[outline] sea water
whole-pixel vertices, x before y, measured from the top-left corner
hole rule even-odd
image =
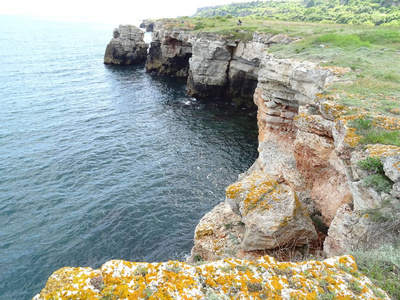
[[[253,163],[257,155],[257,128],[254,114],[227,106],[207,104],[187,96],[185,82],[146,73],[143,65],[128,67],[114,67],[103,64],[104,49],[112,36],[114,25],[70,22],[28,17],[0,16],[0,291],[0,299],[29,299],[41,291],[52,272],[64,266],[77,266],[97,268],[107,261],[113,259],[154,262],[175,259],[184,260],[193,245],[194,229],[201,217],[224,199],[224,189]]]

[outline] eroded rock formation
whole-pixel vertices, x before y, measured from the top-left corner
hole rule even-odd
[[[161,75],[169,75],[184,78],[188,78],[189,60],[192,55],[192,34],[185,32],[187,31],[163,30],[162,30],[152,32],[152,41],[146,63],[146,70],[149,72],[156,72]]]
[[[268,202],[274,192],[282,186],[290,188],[299,200],[299,207],[310,215],[319,232],[327,235],[323,248],[328,256],[341,254],[358,249],[365,250],[385,244],[395,243],[399,238],[400,222],[395,220],[400,216],[400,206],[398,188],[400,164],[399,156],[400,148],[395,146],[370,145],[365,149],[357,145],[361,137],[355,134],[355,129],[349,126],[351,120],[364,118],[367,113],[363,112],[356,115],[345,115],[350,108],[343,107],[323,97],[321,93],[335,78],[334,72],[328,68],[323,68],[313,63],[274,58],[268,54],[264,54],[258,74],[258,84],[254,94],[254,100],[258,109],[259,145],[259,157],[253,166],[242,176],[238,182],[227,188],[226,201],[240,218],[236,217],[226,224],[243,223],[242,231],[226,232],[236,240],[236,244],[224,243],[214,250],[207,244],[214,245],[216,240],[220,241],[219,235],[211,234],[206,237],[196,234],[192,255],[205,255],[206,259],[216,257],[251,257],[250,250],[267,250],[273,248],[290,247],[294,252],[303,242],[296,243],[301,235],[297,233],[280,244],[274,232],[263,229],[278,217],[279,213],[267,214],[271,211],[256,208]],[[370,157],[378,157],[383,165],[384,178],[388,180],[388,191],[384,194],[365,184],[370,174],[359,167],[359,162]],[[393,130],[400,128],[400,120],[377,115],[374,124]],[[285,204],[287,216],[281,216],[294,221],[301,229],[307,217],[296,219],[291,217],[290,193],[279,193],[290,203]],[[252,178],[262,171],[264,177],[275,182],[272,188],[262,181],[254,183]],[[210,216],[200,222],[202,228],[207,228]],[[283,236],[290,237],[289,232],[276,230]],[[218,226],[211,222],[214,231],[218,233]],[[251,206],[251,220],[246,216]],[[308,241],[312,240],[311,230],[309,229]],[[275,201],[277,210],[281,201]],[[372,215],[384,216],[379,220]],[[238,195],[231,192],[238,188]],[[266,243],[270,239],[277,243]],[[281,220],[279,224],[287,224]],[[264,186],[264,190],[257,187]]]
[[[281,260],[301,260],[308,255],[316,239],[321,243],[326,234],[324,249],[328,256],[339,255],[352,250],[364,250],[399,241],[400,235],[400,147],[375,144],[360,147],[359,143],[362,139],[352,123],[366,118],[375,127],[387,130],[400,130],[400,119],[362,111],[355,114],[347,114],[352,108],[342,106],[321,93],[344,69],[337,73],[338,68],[321,67],[317,64],[276,58],[264,52],[270,43],[291,41],[286,37],[254,35],[252,41],[246,43],[213,35],[196,36],[186,32],[163,30],[163,24],[156,22],[150,26],[155,31],[146,69],[159,73],[188,78],[188,89],[190,94],[198,97],[218,99],[227,97],[244,99],[250,93],[258,109],[259,145],[259,156],[254,165],[226,190],[226,199],[201,219],[195,230],[194,246],[189,261],[218,260],[213,262],[196,266],[174,261],[163,263],[135,263],[115,260],[108,262],[98,270],[87,268],[64,268],[57,271],[50,277],[45,288],[33,299],[76,299],[117,297],[127,299],[159,299],[163,298],[190,299],[216,298],[225,299],[313,299],[333,296],[345,299],[389,299],[388,295],[373,286],[369,279],[359,274],[352,256],[335,257],[322,261],[310,261],[298,263],[279,263],[265,253],[269,250],[289,250]],[[141,43],[135,28],[120,27],[107,49],[112,63],[132,63],[139,54],[133,54],[133,41]]]
[[[183,26],[176,28],[171,25],[160,22],[144,22],[142,27],[152,31],[152,41],[146,64],[147,71],[155,72],[161,75],[168,75],[176,77],[187,78],[187,84],[188,94],[194,97],[214,101],[232,101],[238,106],[253,107],[253,94],[258,82],[258,74],[263,53],[270,45],[278,43],[288,43],[294,40],[284,35],[260,34],[254,33],[252,41],[244,42],[232,37],[226,38],[222,37],[218,34],[208,33],[194,34],[190,29]]]
[[[148,44],[144,42],[144,35],[143,31],[134,26],[130,25],[120,25],[119,28],[114,29],[113,36],[110,42],[107,46],[104,57],[104,63],[108,64],[125,65],[135,64],[145,62],[147,55]]]

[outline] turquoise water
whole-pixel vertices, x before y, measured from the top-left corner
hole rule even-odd
[[[189,254],[193,241],[194,228],[201,217],[214,206],[224,199],[224,188],[251,165],[257,156],[257,132],[254,115],[231,107],[206,104],[186,96],[184,83],[145,73],[144,66],[128,67],[112,67],[103,65],[104,50],[112,35],[113,25],[54,21],[22,17],[0,16],[0,155],[0,299],[29,299],[41,290],[50,274],[62,266],[88,266],[97,268],[109,259],[123,259],[133,261],[162,261],[172,259],[182,260]]]

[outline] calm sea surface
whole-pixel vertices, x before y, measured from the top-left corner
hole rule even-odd
[[[190,251],[195,227],[200,218],[214,206],[224,200],[224,188],[235,180],[238,174],[246,170],[256,158],[257,136],[255,117],[246,112],[203,104],[187,96],[185,84],[170,79],[146,74],[144,66],[128,67],[110,67],[103,64],[104,49],[111,38],[114,25],[53,21],[35,18],[0,16],[0,290],[0,299],[30,299],[43,288],[48,277],[57,269],[66,266],[88,266],[96,268],[108,260],[115,259],[152,262],[174,259],[184,260]]]

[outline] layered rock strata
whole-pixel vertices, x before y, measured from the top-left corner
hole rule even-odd
[[[262,56],[265,49],[272,44],[281,43],[291,43],[293,39],[283,35],[265,35],[254,33],[251,41],[244,42],[232,37],[227,38],[217,34],[209,33],[194,34],[190,30],[191,28],[180,27],[167,29],[170,25],[158,22],[152,23],[143,23],[143,27],[152,31],[152,41],[146,63],[147,71],[176,77],[187,78],[188,94],[194,97],[214,101],[232,101],[238,106],[253,107],[253,96],[258,80],[258,73]]]
[[[152,32],[152,40],[146,62],[146,70],[149,72],[155,72],[161,75],[166,75],[184,78],[188,78],[189,60],[192,55],[192,49],[193,35],[182,30],[160,30]]]
[[[144,32],[136,27],[131,25],[120,25],[119,28],[114,29],[113,36],[110,42],[107,46],[104,57],[104,64],[126,65],[135,64],[145,62],[147,55],[148,44],[144,42]]]
[[[322,299],[334,297],[338,299],[391,299],[384,291],[374,286],[370,280],[358,272],[354,259],[350,256],[335,257],[324,261],[310,261],[299,263],[281,263],[268,256],[264,256],[255,261],[249,261],[233,259],[227,259],[195,266],[175,261],[160,263],[137,263],[118,260],[109,261],[96,270],[89,268],[63,268],[53,273],[41,293],[35,296],[33,300],[56,299]]]

